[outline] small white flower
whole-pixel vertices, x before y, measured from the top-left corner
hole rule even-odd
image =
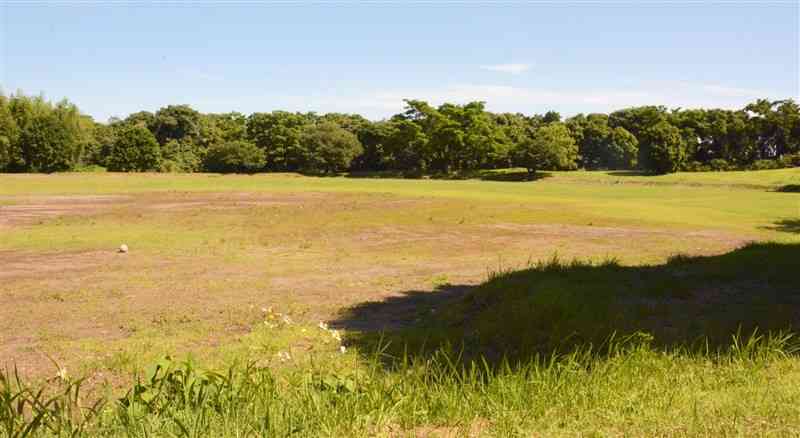
[[[327,331],[329,330],[328,325],[324,322],[320,322],[318,326],[319,326],[320,329]]]
[[[291,355],[287,352],[282,351],[276,354],[281,362],[285,362],[291,360]]]
[[[346,353],[347,349],[344,345],[341,345],[340,347],[340,351],[342,354]]]

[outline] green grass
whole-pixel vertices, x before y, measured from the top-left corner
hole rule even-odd
[[[16,379],[12,368],[0,373],[0,436],[763,436],[800,435],[800,363],[797,333],[800,287],[795,270],[800,256],[800,196],[785,188],[800,183],[800,170],[773,171],[681,174],[652,177],[604,172],[555,172],[536,181],[416,180],[258,175],[253,176],[100,174],[0,175],[0,205],[26,204],[53,195],[127,194],[129,203],[91,214],[58,217],[0,230],[0,251],[28,256],[114,248],[124,240],[132,249],[125,259],[99,252],[105,263],[52,277],[13,279],[0,287],[0,294],[25,314],[67,321],[74,314],[100,325],[103,316],[112,319],[124,336],[68,338],[56,324],[34,334],[57,357],[73,358],[67,374],[51,379]],[[317,317],[351,302],[341,297],[351,291],[408,290],[373,302],[367,295],[328,321],[343,332],[317,327]],[[231,192],[298,198],[303,202],[235,208],[226,203]],[[148,209],[152,203],[195,200],[212,195],[208,204],[185,210]],[[361,332],[357,323],[391,314],[395,324],[384,332]],[[463,266],[491,271],[481,284],[461,284]],[[155,291],[164,306],[140,315],[134,304]],[[477,176],[487,179],[509,179],[510,171]],[[286,291],[276,290],[274,279],[294,281]],[[99,372],[113,377],[107,386],[95,378]],[[739,246],[744,239],[770,242]],[[301,282],[323,284],[319,290]]]
[[[757,331],[792,332],[800,326],[800,288],[794,268],[800,258],[800,244],[750,244],[724,255],[705,257],[677,256],[660,265],[623,266],[612,260],[600,263],[579,261],[565,262],[556,259],[538,262],[528,269],[493,274],[492,278],[455,300],[426,301],[414,294],[384,302],[367,303],[348,309],[338,322],[344,326],[376,312],[413,303],[425,318],[413,327],[386,334],[370,333],[352,340],[363,349],[389,351],[398,356],[411,352],[424,356],[445,348],[458,348],[466,360],[513,361],[524,363],[537,355],[547,355],[588,345],[601,346],[605,340],[646,332],[653,337],[653,345],[665,348],[715,349],[729,343],[732,335]],[[446,294],[451,285],[441,285],[434,294]]]
[[[795,435],[799,432],[800,368],[791,355],[798,345],[786,336],[742,338],[725,351],[702,354],[683,350],[661,351],[649,345],[647,336],[636,336],[611,342],[605,354],[585,349],[561,356],[541,357],[523,364],[492,369],[475,362],[463,368],[453,361],[453,356],[443,351],[424,360],[409,359],[394,371],[385,371],[378,358],[313,361],[291,368],[238,365],[218,372],[201,369],[192,363],[165,359],[151,366],[123,396],[81,406],[81,380],[61,379],[44,392],[15,380],[10,374],[0,374],[0,429],[8,436],[291,436],[529,436],[533,433],[554,436],[596,435],[673,436],[716,436]]]
[[[247,176],[135,174],[0,175],[0,194],[8,197],[1,202],[11,202],[23,196],[108,194],[149,195],[160,193],[166,195],[190,192],[335,193],[350,195],[357,202],[368,194],[385,198],[429,200],[442,203],[421,214],[407,211],[370,212],[378,216],[350,215],[345,211],[321,218],[307,214],[309,227],[323,222],[328,226],[363,226],[377,223],[415,225],[431,219],[476,224],[501,221],[516,223],[540,223],[644,227],[648,226],[684,229],[710,228],[748,234],[754,239],[794,239],[793,233],[772,233],[782,222],[800,216],[800,200],[795,193],[775,192],[777,188],[796,183],[800,178],[800,170],[785,169],[769,171],[681,174],[651,177],[633,176],[616,177],[604,172],[564,172],[538,181],[517,183],[471,180],[463,181],[325,178],[316,178],[285,174]],[[169,213],[58,219],[24,233],[0,233],[0,248],[42,248],[57,243],[73,249],[114,245],[127,234],[138,242],[166,247],[198,247],[213,228],[239,227],[244,235],[250,234],[238,216],[217,215],[211,218],[199,210],[197,217],[182,218],[178,228],[159,229],[159,224],[171,219]]]

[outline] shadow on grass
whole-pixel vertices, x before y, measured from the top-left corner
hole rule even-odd
[[[650,172],[641,171],[635,170],[620,170],[616,171],[611,171],[607,172],[608,175],[613,176],[621,177],[640,176],[658,176],[658,174]]]
[[[356,172],[351,172],[344,175],[349,178],[399,179],[424,179],[447,180],[465,180],[476,179],[488,181],[517,182],[537,181],[545,178],[552,177],[552,174],[547,172],[537,172],[532,174],[524,170],[514,170],[503,169],[499,170],[484,170],[464,172],[446,173],[438,173],[424,174],[416,172],[386,171]]]
[[[524,270],[497,274],[480,286],[446,285],[431,291],[413,290],[380,302],[363,303],[343,312],[331,326],[356,331],[347,341],[366,354],[385,353],[388,365],[404,355],[424,359],[442,349],[459,351],[463,361],[484,359],[490,364],[499,364],[503,358],[514,364],[591,345],[599,351],[608,339],[642,333],[652,336],[653,345],[667,350],[682,348],[691,350],[729,346],[733,335],[796,330],[800,325],[800,279],[795,273],[800,255],[800,244],[763,243],[750,245],[723,255],[703,257],[678,256],[659,266],[622,266],[612,261],[598,264],[552,260]]]
[[[765,227],[764,228],[769,230],[790,233],[800,233],[800,219],[786,219],[775,222],[773,225]]]
[[[785,185],[778,188],[774,191],[780,192],[789,193],[800,193],[800,184],[788,184],[790,185]]]

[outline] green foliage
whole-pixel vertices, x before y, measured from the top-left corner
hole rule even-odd
[[[259,148],[253,143],[245,141],[232,141],[210,147],[207,152],[203,163],[203,167],[207,172],[226,173],[254,173],[263,169],[266,163],[264,151]]]
[[[638,141],[635,136],[621,126],[611,128],[608,123],[608,116],[601,114],[591,114],[587,117],[574,118],[567,122],[567,126],[578,141],[581,160],[584,167],[591,170],[598,169],[632,169],[636,167],[638,154]]]
[[[169,172],[191,172],[199,170],[207,149],[227,142],[248,140],[265,152],[267,171],[288,171],[333,172],[348,169],[361,172],[390,171],[406,175],[434,174],[443,176],[464,175],[482,170],[506,168],[521,160],[534,164],[522,151],[536,143],[543,167],[569,169],[577,167],[570,160],[587,169],[644,169],[658,174],[679,170],[775,168],[796,166],[799,161],[792,158],[800,153],[800,107],[792,100],[758,100],[740,110],[707,109],[669,110],[661,106],[647,106],[622,109],[608,114],[580,114],[563,121],[557,112],[529,115],[487,112],[484,102],[433,106],[421,100],[406,100],[404,112],[375,123],[355,114],[330,113],[322,115],[289,112],[201,114],[187,105],[169,105],[153,113],[142,111],[100,125],[65,101],[54,105],[41,98],[20,95],[0,96],[0,170],[15,172],[53,172],[88,165],[107,166],[117,132],[130,125],[150,130],[163,150],[164,160],[156,167]],[[578,157],[568,150],[566,162],[552,155],[544,160],[542,144],[534,140],[537,131],[549,125],[566,126],[578,149]],[[310,145],[326,144],[308,140],[317,134],[318,125],[335,125],[356,137],[362,151],[352,158],[342,152],[351,148],[322,146],[328,157],[315,157]]]
[[[321,122],[305,130],[301,142],[306,152],[300,167],[301,171],[312,173],[334,173],[347,170],[355,158],[363,152],[363,147],[355,135],[332,122]]]
[[[23,166],[23,162],[22,153],[18,143],[19,133],[19,129],[11,112],[8,100],[4,95],[0,94],[0,172],[5,170],[19,168]]]
[[[389,122],[388,131],[383,147],[383,160],[389,169],[407,171],[423,171],[428,170],[430,154],[428,149],[429,139],[419,124],[411,120],[395,119]]]
[[[54,105],[39,97],[28,97],[20,94],[10,97],[6,110],[0,110],[6,116],[0,115],[0,122],[5,133],[0,140],[5,146],[0,145],[0,160],[4,161],[7,170],[15,172],[49,172],[69,170],[79,163],[85,143],[81,131],[80,114],[75,106],[64,100]],[[14,124],[7,118],[9,112],[13,118]]]
[[[200,143],[206,148],[215,145],[230,141],[236,141],[245,140],[247,136],[246,130],[247,126],[247,117],[240,113],[234,112],[229,113],[201,115],[200,122]]]
[[[303,132],[313,119],[310,115],[280,111],[269,113],[254,113],[247,119],[246,130],[247,138],[266,153],[267,169],[275,171],[297,171],[305,159],[307,152],[302,141]]]
[[[152,121],[147,121],[147,127],[150,129],[160,145],[164,145],[171,140],[199,142],[201,125],[201,114],[187,105],[171,105],[158,110],[153,117]]]
[[[139,124],[123,126],[115,133],[113,142],[110,146],[105,163],[109,171],[131,172],[154,171],[159,169],[161,158],[161,148],[152,133],[145,127]]]
[[[190,142],[184,142],[175,140],[171,140],[161,147],[162,158],[160,165],[160,170],[164,172],[181,173],[195,172],[201,170],[202,157],[206,152]]]
[[[9,438],[20,438],[36,436],[79,437],[91,435],[89,430],[96,426],[106,401],[102,397],[90,404],[82,404],[82,390],[84,386],[84,379],[71,380],[64,374],[55,385],[35,387],[25,383],[15,368],[13,373],[0,371],[0,433]]]
[[[578,157],[578,148],[569,130],[565,124],[558,122],[554,122],[536,129],[532,139],[518,146],[514,151],[514,163],[519,166],[524,167],[532,174],[537,170],[550,170],[571,169],[575,167],[575,163]]]
[[[642,165],[644,169],[658,174],[662,174],[676,172],[681,166],[686,158],[685,144],[680,132],[677,128],[663,120],[645,131],[645,137],[648,142],[642,144]]]
[[[405,351],[414,351],[425,356],[449,345],[463,345],[462,357],[467,360],[484,360],[494,364],[506,361],[523,364],[535,357],[573,351],[589,344],[601,349],[609,339],[648,333],[653,345],[663,349],[685,348],[720,349],[728,346],[733,335],[756,332],[785,333],[794,331],[794,314],[784,303],[796,303],[796,276],[791,268],[800,252],[800,244],[755,244],[718,256],[674,256],[664,264],[648,266],[624,266],[612,259],[600,262],[576,260],[566,262],[556,257],[534,263],[527,269],[494,273],[486,282],[453,300],[436,305],[443,310],[432,314],[425,307],[418,310],[429,316],[415,327],[396,331],[382,336],[366,335],[355,344],[370,351],[389,344],[382,353],[400,355]],[[755,278],[762,286],[755,294],[752,285]]]
[[[659,350],[652,345],[652,337],[643,332],[610,338],[598,346],[586,345],[574,351],[536,357],[518,365],[505,362],[495,368],[482,361],[463,361],[457,349],[443,347],[424,359],[407,352],[393,359],[393,369],[380,362],[388,354],[368,356],[359,360],[332,360],[289,368],[234,364],[217,371],[204,369],[191,362],[163,358],[137,379],[121,399],[103,395],[94,404],[81,405],[81,381],[29,384],[0,371],[0,429],[9,437],[41,436],[218,437],[265,436],[367,436],[418,435],[420,430],[444,430],[455,436],[581,435],[589,430],[601,435],[624,432],[639,436],[666,436],[678,429],[689,435],[732,436],[743,429],[777,433],[797,430],[796,340],[785,334],[734,336],[728,348],[719,351]]]
[[[713,159],[709,161],[709,167],[711,170],[718,171],[723,171],[730,170],[730,166],[728,162],[726,160],[722,159]]]

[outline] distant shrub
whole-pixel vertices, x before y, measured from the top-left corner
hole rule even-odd
[[[641,149],[643,159],[639,164],[646,170],[659,174],[663,174],[675,172],[681,168],[686,158],[685,144],[679,129],[665,121],[662,121],[647,129],[647,142],[643,143]]]
[[[529,174],[533,174],[538,170],[571,170],[576,168],[576,162],[578,158],[578,147],[565,124],[561,123],[551,123],[538,129],[533,137],[525,142],[520,144],[511,152],[514,164],[527,169]]]
[[[116,136],[110,148],[106,163],[108,170],[125,172],[136,171],[153,171],[158,170],[161,158],[161,150],[159,145],[152,133],[146,127],[135,125],[122,128]]]
[[[93,164],[87,165],[77,165],[73,170],[74,172],[93,173],[100,173],[108,171],[105,167],[99,165]]]
[[[800,167],[800,153],[796,153],[794,154],[788,154],[784,155],[778,160],[781,166],[785,168],[792,167]]]
[[[245,141],[231,141],[210,147],[207,152],[203,163],[203,167],[206,171],[220,173],[254,173],[263,169],[266,164],[266,157],[264,151],[258,148],[255,144]]]
[[[777,169],[782,167],[778,160],[756,160],[746,168],[750,170],[764,170]]]
[[[311,173],[323,173],[327,174],[345,171],[349,168],[354,159],[363,152],[363,147],[357,137],[334,122],[323,122],[308,128],[302,137],[301,142],[306,150],[306,154],[301,165],[301,171]]]
[[[162,148],[162,160],[160,168],[161,172],[176,173],[181,173],[194,172],[200,170],[202,164],[201,151],[192,142],[182,142],[175,140],[169,140]]]
[[[731,170],[731,165],[724,159],[712,159],[709,163],[709,168],[714,171],[722,171]]]
[[[712,169],[704,163],[697,161],[686,162],[682,167],[682,170],[688,172],[704,172],[709,171]]]

